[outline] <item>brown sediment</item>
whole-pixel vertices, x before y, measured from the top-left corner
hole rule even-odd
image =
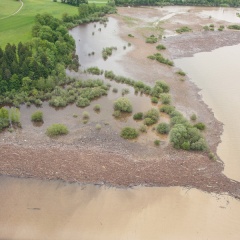
[[[121,139],[110,126],[97,135],[93,132],[94,126],[89,127],[81,130],[81,135],[77,132],[52,140],[43,135],[39,136],[33,133],[24,133],[20,131],[14,135],[7,133],[3,134],[0,143],[0,174],[20,177],[32,177],[42,179],[60,179],[70,182],[76,182],[100,184],[107,184],[112,186],[127,187],[139,185],[156,186],[180,186],[197,188],[207,192],[228,193],[236,198],[240,198],[240,183],[227,178],[222,173],[224,165],[220,158],[216,161],[210,160],[207,153],[189,152],[173,149],[170,145],[164,144],[159,148]],[[120,15],[113,16],[119,21],[120,35],[123,39],[133,44],[134,49],[121,59],[121,64],[129,75],[137,80],[141,80],[152,84],[157,80],[163,79],[170,85],[173,98],[173,105],[187,117],[194,113],[198,114],[198,120],[206,123],[207,129],[205,136],[209,144],[211,151],[216,152],[222,130],[222,124],[214,118],[214,115],[198,94],[199,89],[190,81],[180,81],[180,76],[176,73],[177,69],[162,65],[147,58],[151,54],[157,52],[154,45],[145,44],[145,36],[156,32],[142,20],[138,19],[145,10],[146,17],[159,16],[159,11],[155,9],[135,8],[119,8]],[[172,58],[188,56],[201,51],[209,51],[221,46],[230,45],[239,43],[239,33],[232,31],[207,33],[203,32],[194,32],[168,38],[162,41],[169,49],[163,53],[165,57]],[[173,30],[176,28],[176,22],[167,21],[160,26]],[[199,19],[197,17],[195,22],[191,21],[192,29],[198,30]],[[132,16],[134,20],[131,24],[127,24],[123,16]],[[135,38],[128,38],[129,33],[133,34]],[[205,39],[212,39],[207,45]]]

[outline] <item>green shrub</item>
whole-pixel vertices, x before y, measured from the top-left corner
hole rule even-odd
[[[77,100],[76,105],[79,107],[85,107],[90,105],[90,103],[89,99],[81,97],[80,96]]]
[[[166,48],[164,45],[160,44],[156,46],[156,49],[159,50],[165,50]]]
[[[177,124],[181,124],[187,126],[185,125],[189,125],[189,122],[186,120],[188,119],[186,119],[180,114],[181,115],[177,115],[172,117],[171,116],[170,125],[173,126]]]
[[[18,108],[16,108],[12,107],[11,109],[10,107],[9,114],[9,120],[14,124],[19,124],[20,122],[20,112]]]
[[[101,108],[100,104],[96,104],[93,109],[94,109],[94,111],[98,112],[102,109]]]
[[[203,151],[207,149],[207,145],[199,130],[195,128],[190,126],[186,126],[182,124],[176,124],[172,129],[170,133],[170,142],[173,144],[174,148],[188,150],[192,150]]]
[[[143,113],[141,112],[137,112],[139,113],[136,113],[133,115],[133,119],[136,120],[142,120],[143,118]]]
[[[158,38],[153,35],[151,35],[151,36],[146,38],[146,43],[151,43],[152,44],[157,42],[158,40]]]
[[[153,108],[151,109],[147,112],[144,115],[144,124],[148,126],[151,125],[156,124],[159,119],[159,114],[158,110],[157,110]]]
[[[118,91],[118,89],[117,88],[113,88],[112,92],[117,93]]]
[[[171,102],[171,95],[167,93],[162,93],[161,95],[160,93],[161,102],[164,104],[170,104]]]
[[[161,123],[156,127],[158,128],[156,128],[158,133],[163,134],[168,134],[170,130],[170,125],[166,123]]]
[[[152,103],[158,103],[158,98],[156,97],[152,97],[151,100]]]
[[[139,129],[140,132],[147,132],[147,126],[143,124],[143,125],[140,126]]]
[[[119,118],[121,115],[121,111],[117,110],[115,110],[112,115],[116,118]]]
[[[197,117],[196,114],[192,114],[190,118],[192,121],[196,121]]]
[[[128,37],[133,37],[131,38],[135,37],[131,34],[128,34]]]
[[[31,121],[36,122],[43,122],[43,112],[41,111],[38,111],[34,112],[31,116]]]
[[[82,115],[83,115],[83,119],[89,119],[90,116],[88,112],[86,111],[84,111]]]
[[[129,93],[129,89],[125,88],[123,88],[122,91],[122,95],[125,95]]]
[[[197,123],[193,126],[196,128],[200,130],[204,130],[206,127],[204,123],[200,122],[198,123]]]
[[[86,70],[87,72],[88,73],[96,75],[101,75],[102,71],[97,67],[91,67]]]
[[[123,137],[125,139],[134,139],[138,137],[138,131],[134,128],[128,127],[126,127],[122,129],[121,132],[121,137]]]
[[[118,98],[114,103],[114,109],[115,111],[118,110],[122,112],[130,112],[128,113],[132,112],[132,106],[128,98],[120,97],[122,98]]]
[[[186,76],[186,73],[180,70],[176,72],[178,73],[177,74],[181,75],[182,76]]]
[[[189,32],[193,30],[187,26],[184,26],[180,28],[175,31],[180,34],[185,32]]]
[[[175,112],[175,107],[170,105],[164,105],[160,107],[160,112],[165,112],[163,113],[171,114],[174,110]]]
[[[68,128],[63,124],[52,124],[51,126],[47,128],[46,134],[50,137],[61,135],[66,135],[68,132]]]
[[[240,30],[240,25],[229,25],[228,27],[229,29]]]
[[[60,96],[54,96],[50,99],[49,103],[51,106],[58,107],[63,107],[67,106],[67,100],[64,98]]]
[[[157,146],[161,145],[160,144],[160,139],[159,141],[158,139],[154,141],[154,144]]]
[[[156,60],[161,63],[171,66],[175,65],[174,64],[173,62],[168,59],[163,57],[160,53],[156,53],[153,55],[148,56],[148,58],[152,60]]]
[[[95,130],[100,130],[101,129],[101,125],[100,124],[96,124],[95,128],[97,129]]]

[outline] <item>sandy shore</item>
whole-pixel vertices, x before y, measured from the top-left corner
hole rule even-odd
[[[105,130],[101,131],[97,137],[90,133],[94,127],[85,129],[81,136],[76,132],[52,141],[44,135],[40,136],[19,130],[15,135],[7,132],[1,134],[0,145],[0,174],[18,177],[32,177],[42,179],[60,179],[70,182],[77,182],[99,184],[107,184],[112,186],[129,187],[138,185],[157,186],[180,186],[197,188],[208,192],[221,193],[228,193],[236,198],[240,198],[240,183],[231,180],[222,174],[224,164],[220,159],[213,161],[209,159],[207,153],[188,152],[174,149],[169,145],[158,148],[151,146],[144,146],[136,142],[131,142],[121,139],[110,127]],[[164,79],[170,86],[174,105],[188,118],[193,112],[199,116],[198,120],[207,124],[207,130],[205,135],[211,150],[215,152],[220,140],[223,125],[215,119],[212,112],[201,99],[198,93],[199,89],[189,81],[181,81],[176,69],[152,61],[146,57],[156,52],[155,45],[149,45],[145,43],[145,36],[156,32],[155,28],[150,27],[148,22],[138,18],[146,19],[159,16],[159,11],[151,8],[119,8],[119,15],[113,16],[119,21],[120,35],[123,39],[132,43],[134,49],[121,60],[121,64],[131,77],[153,84],[157,80]],[[162,42],[168,47],[164,55],[172,59],[185,56],[190,56],[196,52],[209,51],[221,46],[236,44],[240,42],[240,34],[233,31],[204,33],[199,31],[198,25],[200,20],[198,18],[191,22],[194,32],[167,38]],[[174,20],[165,22],[161,27],[174,31],[175,25]],[[134,38],[127,37],[129,33],[134,34]],[[206,44],[207,39],[211,39],[211,44]],[[126,16],[131,16],[132,20],[126,19]]]

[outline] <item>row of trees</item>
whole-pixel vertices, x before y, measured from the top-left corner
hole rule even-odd
[[[200,6],[222,6],[239,7],[240,5],[240,0],[115,0],[116,5],[126,6],[130,5],[130,6],[149,5],[157,5],[161,6],[170,5],[181,5]]]

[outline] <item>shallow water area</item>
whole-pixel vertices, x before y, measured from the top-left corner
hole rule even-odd
[[[224,174],[231,178],[240,181],[240,148],[239,150],[240,142],[240,125],[239,123],[240,109],[239,105],[240,101],[240,84],[239,80],[240,72],[239,63],[238,59],[240,54],[240,45],[220,48],[208,53],[200,53],[196,54],[192,57],[184,58],[175,60],[176,66],[180,68],[187,73],[191,80],[201,89],[200,93],[207,104],[213,111],[216,118],[224,123],[224,131],[221,138],[223,142],[219,144],[217,152],[219,156],[225,164]]]
[[[89,185],[69,184],[57,181],[52,182],[28,179],[18,179],[6,177],[0,177],[0,198],[2,209],[0,213],[0,239],[7,239],[89,239],[93,240],[112,239],[120,240],[124,239],[139,240],[150,239],[154,240],[167,239],[192,239],[224,239],[238,240],[240,233],[239,226],[240,202],[227,196],[217,196],[204,193],[194,189],[189,190],[176,187],[171,188],[139,187],[127,190]]]

